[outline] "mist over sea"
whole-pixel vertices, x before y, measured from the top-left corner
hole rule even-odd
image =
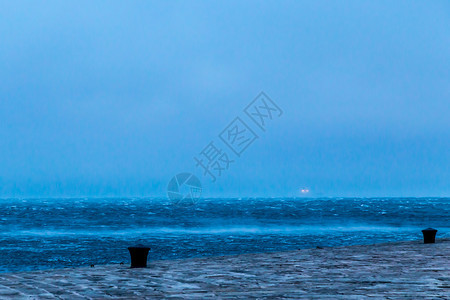
[[[418,239],[422,238],[420,230],[430,226],[438,229],[438,238],[450,237],[450,198],[349,198],[299,199],[285,198],[257,199],[201,199],[194,205],[175,205],[166,199],[110,198],[102,199],[0,199],[0,240],[1,272],[17,271],[128,262],[129,258],[127,247],[140,242],[151,247],[149,260],[186,258],[192,257],[289,250],[304,248],[338,246]]]

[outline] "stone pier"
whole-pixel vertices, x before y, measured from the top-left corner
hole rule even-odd
[[[450,239],[441,239],[435,244],[425,244],[421,241],[401,242],[381,244],[318,249],[307,249],[287,252],[252,254],[179,260],[150,261],[147,269],[131,269],[126,265],[112,265],[29,272],[0,274],[0,299],[165,299],[297,299],[301,298],[312,299],[450,299]]]

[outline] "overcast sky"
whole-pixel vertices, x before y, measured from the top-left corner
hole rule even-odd
[[[299,196],[301,187],[309,187],[312,196],[450,196],[450,2],[446,1],[181,1],[49,1],[43,2],[0,1],[0,197],[165,196],[167,184],[173,175],[182,172],[192,172],[202,181],[205,196]],[[238,157],[220,140],[219,135],[235,117],[240,117],[259,137]],[[213,184],[194,160],[211,141],[234,160]],[[265,133],[242,111],[262,90],[284,111],[268,123]]]

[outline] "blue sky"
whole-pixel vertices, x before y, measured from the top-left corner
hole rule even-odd
[[[450,196],[450,3],[446,1],[225,1],[218,2],[88,1],[49,1],[42,3],[0,0],[0,197],[142,196],[164,197],[170,177],[181,172],[193,172],[203,182],[205,196],[299,196],[300,187],[310,187],[312,196]],[[259,137],[213,184],[195,165],[194,157],[211,141],[219,141],[218,134],[237,116],[245,117],[242,109],[263,90],[283,109],[284,114],[271,122],[265,133],[256,131]]]

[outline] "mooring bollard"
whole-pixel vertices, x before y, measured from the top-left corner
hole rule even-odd
[[[425,244],[430,243],[435,243],[435,238],[437,231],[437,230],[432,228],[429,228],[422,230],[423,235]]]
[[[147,259],[150,248],[140,244],[137,245],[132,247],[128,247],[129,253],[130,251],[131,261],[131,268],[143,268],[147,267]]]

